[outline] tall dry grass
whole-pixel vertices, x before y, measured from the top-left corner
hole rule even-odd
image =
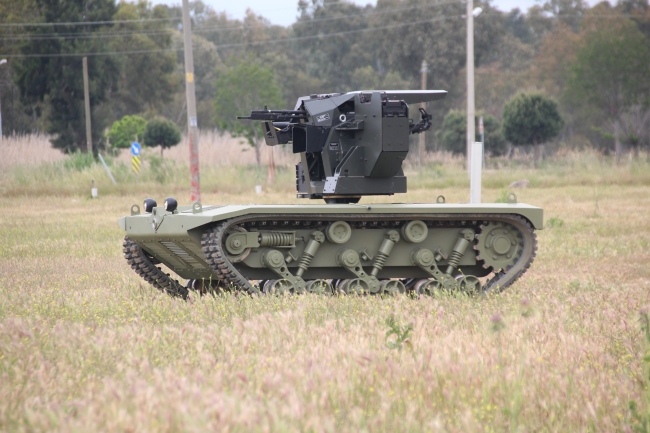
[[[69,156],[52,147],[49,136],[42,134],[28,134],[26,135],[6,136],[0,142],[0,170],[5,171],[11,168],[25,166],[31,167],[49,163],[54,163],[66,160]],[[255,150],[243,139],[233,138],[228,133],[220,134],[209,130],[200,132],[198,141],[199,145],[200,162],[203,167],[256,165]],[[189,153],[187,137],[183,136],[182,141],[177,145],[163,152],[163,157],[180,164],[186,164],[189,159]],[[277,165],[284,166],[295,164],[294,159],[288,149],[277,146],[274,150],[274,158]],[[118,150],[117,161],[130,165],[131,157],[129,149]],[[265,166],[268,162],[270,149],[266,146],[261,147],[261,161]],[[150,154],[158,153],[160,148],[152,148]]]
[[[186,202],[189,190],[188,150],[186,142],[166,151],[161,159],[157,148],[143,150],[141,171],[138,176],[131,170],[129,150],[124,150],[116,157],[104,156],[117,183],[113,184],[101,164],[84,159],[82,155],[65,156],[49,148],[46,137],[23,142],[24,147],[30,145],[36,150],[27,152],[33,156],[24,161],[14,155],[0,172],[0,196],[77,196],[88,195],[93,182],[101,194],[129,195],[137,192],[140,196],[173,195]],[[566,149],[543,161],[539,168],[535,168],[531,155],[521,153],[515,158],[486,158],[483,183],[486,188],[506,190],[512,182],[527,180],[533,188],[546,188],[579,185],[598,187],[604,185],[650,185],[650,163],[646,158],[626,159],[621,162],[592,150],[574,151]],[[293,197],[295,181],[294,165],[300,160],[286,148],[276,147],[274,152],[277,169],[277,178],[275,184],[266,184],[269,147],[262,146],[262,166],[256,166],[254,149],[227,135],[222,136],[209,131],[200,133],[200,169],[202,190],[209,193],[246,194],[255,190],[255,185],[262,185],[265,194],[276,192],[284,194],[283,202]],[[464,170],[464,158],[444,152],[425,153],[420,162],[413,151],[404,164],[410,189],[426,189],[431,191],[428,201],[434,200],[437,190],[450,187],[469,188],[469,179]],[[390,201],[406,201],[406,196],[400,195],[386,199]],[[20,145],[16,142],[7,147],[15,150]]]
[[[45,163],[59,162],[64,160],[68,157],[58,150],[52,147],[48,135],[38,134],[28,134],[24,135],[4,136],[0,142],[0,173],[5,172],[11,168],[18,166],[33,166]]]
[[[650,185],[611,183],[604,184],[533,187],[520,191],[520,200],[541,206],[554,223],[539,233],[539,254],[528,274],[503,294],[484,298],[441,296],[436,298],[318,297],[195,297],[188,303],[163,296],[139,279],[121,258],[121,232],[115,220],[142,198],[136,191],[91,200],[81,196],[2,196],[0,202],[0,431],[294,431],[335,432],[382,431],[501,432],[505,431],[596,432],[631,431],[639,424],[628,409],[628,401],[636,400],[644,416],[650,416],[641,358],[646,348],[638,322],[639,310],[650,305],[650,227],[646,213],[650,207]],[[288,198],[283,190],[264,194],[204,191],[205,203],[283,202]],[[385,338],[388,317],[413,326],[409,344],[401,351],[388,348]],[[403,201],[424,201],[441,192],[452,203],[466,198],[466,188],[452,185],[433,190],[413,188]],[[501,194],[501,188],[488,187],[483,191],[486,200]],[[603,178],[614,179],[618,168],[601,168]],[[463,170],[450,176],[466,176]]]

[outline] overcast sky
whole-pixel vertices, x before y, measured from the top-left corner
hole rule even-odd
[[[292,24],[296,20],[298,0],[232,0],[228,1],[218,0],[202,0],[207,4],[211,6],[217,11],[226,11],[229,16],[237,19],[241,19],[245,16],[245,12],[248,7],[258,14],[264,16],[269,19],[272,23],[285,26]],[[525,11],[532,5],[536,4],[536,0],[495,0],[491,3],[503,11],[509,11],[517,6],[520,10]],[[180,4],[182,0],[153,0],[153,4]],[[363,5],[368,3],[375,4],[377,0],[352,0],[358,4]],[[595,0],[591,0],[587,3],[594,4]]]

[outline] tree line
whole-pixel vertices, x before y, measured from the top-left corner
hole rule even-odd
[[[233,19],[199,1],[191,2],[198,118],[199,127],[228,130],[255,145],[259,138],[252,126],[233,122],[235,117],[264,106],[292,109],[298,96],[365,89],[419,89],[422,60],[429,64],[426,87],[448,90],[448,98],[427,107],[439,131],[425,135],[427,148],[464,152],[465,64],[465,4],[458,0],[378,0],[376,5],[361,6],[342,0],[298,0],[295,13],[296,22],[288,27],[273,25],[264,17],[249,11],[243,20]],[[85,150],[81,56],[88,55],[94,144],[106,146],[111,125],[126,116],[138,115],[145,119],[167,118],[181,128],[186,127],[181,18],[181,6],[152,5],[146,1],[72,0],[62,5],[56,0],[4,0],[0,6],[5,23],[0,26],[0,57],[7,57],[9,65],[0,66],[0,86],[4,133],[42,131],[52,135],[52,145],[64,151]],[[548,0],[526,10],[501,11],[485,0],[474,2],[484,10],[475,20],[476,108],[484,116],[486,149],[494,154],[503,154],[513,145],[535,145],[504,126],[504,121],[518,117],[503,108],[522,95],[539,95],[555,104],[560,117],[551,125],[557,145],[594,147],[620,155],[626,148],[636,152],[650,147],[650,9],[647,0],[621,0],[615,4],[603,2],[591,7],[581,0]]]

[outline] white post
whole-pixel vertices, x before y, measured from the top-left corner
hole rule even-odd
[[[84,89],[84,96],[85,118],[86,131],[87,145],[87,152],[92,154],[92,144],[91,121],[91,117],[89,95],[89,83],[88,72],[87,57],[83,57],[82,60],[83,77]]]
[[[0,140],[1,142],[3,137],[2,130],[2,118],[1,99],[1,94],[0,96]],[[1,66],[7,63],[7,60],[5,59],[1,59],[0,62],[0,66]]]
[[[479,142],[473,142],[471,152],[470,188],[470,204],[481,204],[481,192],[482,186],[481,186],[483,151],[483,143]]]
[[[428,65],[425,59],[424,61],[423,59],[421,67],[421,89],[426,91],[427,83],[427,79]],[[418,154],[418,169],[422,168],[421,167],[421,158],[424,153],[425,149],[425,138],[424,133],[420,133],[419,137]],[[421,103],[421,108],[426,109],[426,102]]]
[[[194,68],[193,62],[192,39],[191,24],[189,6],[189,0],[182,0],[183,16],[182,21],[183,25],[184,57],[186,77],[186,93],[188,124],[188,137],[190,152],[190,164],[191,200],[192,203],[200,201],[199,151],[198,142],[198,128],[196,108]]]
[[[467,168],[471,175],[471,164],[472,144],[475,140],[475,108],[474,85],[474,41],[473,20],[474,16],[473,11],[473,0],[467,0],[467,10],[466,14],[467,24],[466,51],[467,96],[467,119],[466,132]]]

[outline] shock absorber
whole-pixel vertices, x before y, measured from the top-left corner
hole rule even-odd
[[[307,244],[298,264],[298,268],[299,268],[296,272],[296,276],[301,277],[307,270],[312,260],[315,256],[320,246],[325,239],[325,237],[323,233],[319,231],[315,231],[311,233],[311,238]]]
[[[398,232],[394,230],[392,230],[386,233],[386,237],[383,241],[376,256],[371,273],[372,277],[376,277],[378,273],[383,267],[391,252],[395,244],[400,241],[400,236]]]
[[[457,242],[449,256],[448,265],[446,270],[446,274],[451,276],[454,269],[456,269],[460,260],[464,254],[467,248],[474,239],[474,231],[471,229],[465,229],[460,232],[461,237]]]
[[[295,233],[289,232],[263,232],[259,234],[258,240],[261,247],[287,247],[295,245]]]

